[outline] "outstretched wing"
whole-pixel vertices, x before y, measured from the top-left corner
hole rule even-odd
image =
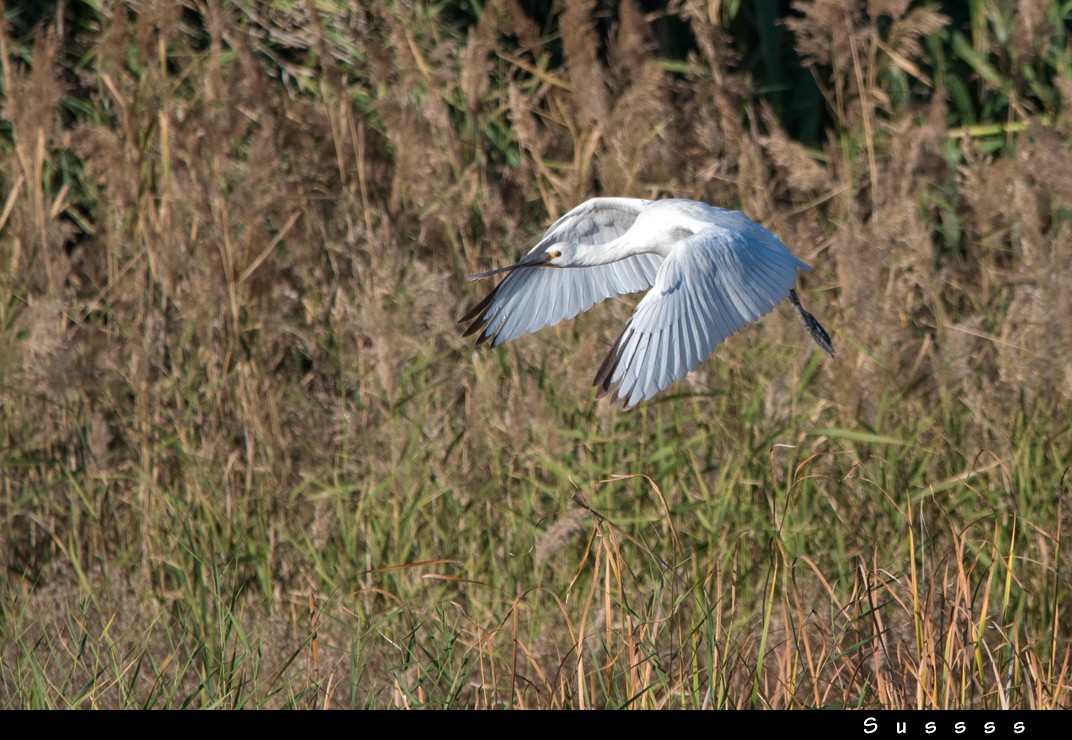
[[[772,234],[749,222],[755,229],[709,227],[681,241],[661,265],[653,288],[642,300],[595,377],[594,385],[629,408],[651,397],[685,375],[709,355],[721,341],[767,313],[787,297],[795,285],[797,269],[811,269],[791,254]]]
[[[599,302],[617,295],[643,290],[653,285],[662,257],[644,253],[611,264],[582,268],[523,267],[513,271],[477,305],[461,318],[459,323],[472,322],[464,336],[480,332],[478,344],[492,339],[493,346],[573,317]],[[550,227],[525,259],[544,253],[558,243],[602,244],[619,237],[632,226],[640,212],[650,201],[626,198],[596,198],[587,201],[564,215]]]

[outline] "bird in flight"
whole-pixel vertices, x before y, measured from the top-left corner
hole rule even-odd
[[[535,246],[518,263],[470,276],[469,281],[507,272],[506,277],[458,322],[470,324],[463,336],[479,333],[478,345],[490,340],[493,346],[570,318],[608,298],[649,289],[596,374],[594,385],[627,408],[651,398],[696,367],[724,339],[763,316],[788,297],[806,329],[823,351],[835,355],[828,333],[802,305],[794,289],[798,270],[812,269],[788,251],[779,238],[738,211],[726,210],[688,199],[593,198],[573,209],[553,224]]]

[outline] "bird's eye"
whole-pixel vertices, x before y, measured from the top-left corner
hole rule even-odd
[[[556,250],[551,253],[552,260],[556,260],[560,258],[562,255],[561,251]]]

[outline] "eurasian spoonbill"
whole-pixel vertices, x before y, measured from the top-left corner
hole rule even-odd
[[[779,238],[738,211],[726,210],[688,199],[649,200],[607,197],[590,199],[559,218],[519,263],[469,276],[470,281],[502,273],[509,274],[458,323],[471,322],[464,336],[480,332],[477,344],[491,340],[492,347],[571,317],[612,296],[653,288],[639,303],[596,375],[594,384],[629,408],[657,394],[696,367],[724,339],[771,311],[788,296],[806,329],[821,348],[834,356],[829,334],[802,306],[794,289],[798,270],[812,269],[788,251]]]

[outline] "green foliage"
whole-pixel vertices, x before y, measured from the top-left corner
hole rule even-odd
[[[1011,3],[931,4],[798,2],[784,25],[775,3],[722,3],[717,18],[690,5],[642,14],[637,3],[495,3],[230,2],[211,5],[65,3],[62,24],[48,2],[5,10],[0,181],[0,527],[0,705],[9,708],[515,707],[520,708],[1068,708],[1070,640],[1066,502],[1072,458],[1072,342],[1060,331],[1072,307],[1072,180],[1068,3],[1039,3],[1017,15]],[[815,269],[801,281],[839,350],[834,362],[815,350],[785,307],[722,345],[714,357],[658,398],[627,413],[595,400],[589,380],[631,309],[628,298],[495,350],[473,350],[454,323],[479,293],[460,278],[521,251],[557,213],[592,194],[693,197],[742,208],[774,229]]]

